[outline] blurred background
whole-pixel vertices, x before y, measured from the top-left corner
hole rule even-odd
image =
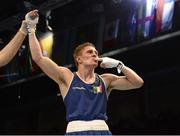
[[[180,0],[45,0],[7,0],[0,4],[0,50],[11,40],[19,28],[22,20],[27,12],[33,9],[39,9],[40,19],[37,28],[37,35],[43,49],[43,53],[58,64],[67,67],[73,71],[75,71],[72,54],[74,49],[77,45],[87,41],[94,43],[99,52],[103,56],[108,56],[122,61],[128,66],[137,72],[145,81],[143,88],[126,91],[113,91],[109,97],[107,114],[109,118],[107,122],[113,134],[180,134],[180,89],[179,85],[180,67],[180,39]],[[65,120],[65,108],[59,90],[58,85],[44,74],[32,60],[29,50],[28,39],[26,39],[13,60],[7,65],[0,68],[0,134],[56,134],[61,135],[65,133],[67,123]],[[117,74],[116,69],[111,69],[105,70],[97,67],[96,72],[100,73],[109,72]]]

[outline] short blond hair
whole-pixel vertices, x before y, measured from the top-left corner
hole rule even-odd
[[[73,55],[74,61],[77,68],[78,64],[76,60],[77,56],[79,56],[81,52],[85,47],[90,46],[94,47],[95,49],[95,45],[89,42],[85,42],[85,43],[78,45],[75,49]]]

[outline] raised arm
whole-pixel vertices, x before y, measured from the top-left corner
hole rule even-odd
[[[40,44],[37,38],[35,33],[36,25],[38,22],[38,15],[37,10],[36,10],[29,12],[26,16],[26,20],[28,20],[29,21],[28,26],[29,44],[32,57],[32,58],[35,62],[43,71],[46,75],[47,75],[57,83],[59,84],[61,83],[68,84],[70,80],[68,80],[72,78],[72,72],[67,68],[60,66],[59,66],[49,58],[45,56],[43,56],[41,46],[40,48]],[[31,17],[32,15],[32,19]]]
[[[22,44],[27,34],[26,22],[24,21],[23,20],[20,28],[13,38],[10,41],[0,52],[0,67],[1,67],[9,63],[15,55]]]
[[[139,88],[143,85],[144,82],[142,78],[134,71],[130,68],[124,65],[121,61],[106,57],[102,58],[101,59],[102,63],[99,65],[104,68],[110,68],[117,67],[118,71],[122,72],[125,75],[123,76],[119,76],[112,74],[103,74],[101,75],[102,77],[105,81],[107,85],[108,90],[109,92],[114,89],[119,90],[127,90]]]

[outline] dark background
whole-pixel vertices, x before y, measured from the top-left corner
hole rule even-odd
[[[127,34],[126,17],[131,8],[130,5],[124,5],[123,1],[97,0],[50,0],[45,2],[42,0],[33,0],[29,1],[15,0],[11,1],[7,0],[0,7],[0,42],[1,48],[4,47],[17,31],[25,14],[32,9],[39,9],[40,17],[40,21],[37,27],[37,35],[40,36],[47,31],[45,23],[47,18],[54,33],[54,42],[52,58],[57,64],[67,66],[73,71],[75,70],[72,59],[72,53],[76,45],[85,41],[91,42],[95,44],[100,54],[118,59],[124,62],[124,64],[136,71],[144,80],[144,84],[143,88],[126,91],[113,91],[109,97],[107,114],[109,118],[107,122],[113,134],[180,134],[180,90],[179,86],[180,66],[180,47],[179,43],[180,35],[180,23],[179,19],[180,15],[180,6],[179,1],[175,1],[175,7],[173,19],[173,27],[169,30],[158,33],[146,38],[141,38],[137,37],[135,41],[130,41]],[[6,66],[0,68],[1,75],[0,80],[0,134],[64,134],[67,124],[65,120],[65,109],[62,98],[59,93],[58,85],[41,72],[41,71],[32,61],[29,51],[27,39],[24,42],[25,49],[21,48],[13,60]],[[108,43],[104,42],[104,36],[106,24],[116,19],[120,19],[118,37]],[[97,67],[96,72],[100,73],[107,72],[116,73],[116,69],[109,69],[105,70]],[[47,17],[46,15],[47,11],[51,11],[51,15]]]

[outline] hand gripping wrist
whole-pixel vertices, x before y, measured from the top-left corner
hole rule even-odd
[[[35,33],[36,29],[36,24],[31,23],[33,22],[28,21],[27,28],[29,34],[34,33]]]
[[[25,35],[27,35],[28,32],[27,27],[27,22],[26,24],[25,20],[23,20],[20,28],[19,31],[20,32]]]

